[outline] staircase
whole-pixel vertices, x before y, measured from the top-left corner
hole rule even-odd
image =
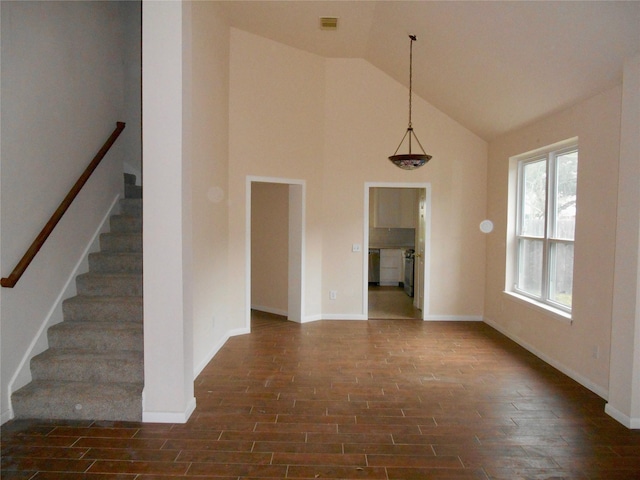
[[[142,421],[143,362],[142,235],[142,203],[140,187],[135,187],[135,177],[125,175],[125,198],[120,201],[120,214],[110,217],[110,232],[100,235],[100,252],[89,254],[89,272],[76,277],[77,295],[62,302],[64,321],[47,329],[49,349],[32,358],[31,363],[32,382],[12,394],[12,401],[15,418],[62,419],[84,419],[126,421]]]

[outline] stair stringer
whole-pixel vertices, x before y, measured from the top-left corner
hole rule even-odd
[[[62,307],[63,301],[76,295],[76,277],[89,271],[88,254],[100,251],[100,235],[109,231],[110,227],[109,222],[112,215],[119,213],[119,202],[123,195],[117,194],[114,198],[89,242],[81,253],[75,265],[55,301],[51,307],[21,360],[18,367],[8,383],[9,391],[9,406],[10,418],[2,420],[2,424],[15,417],[12,401],[12,394],[32,381],[30,363],[32,358],[46,351],[49,347],[47,334],[49,327],[63,322],[63,314]]]

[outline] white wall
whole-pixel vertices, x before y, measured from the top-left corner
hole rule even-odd
[[[144,325],[145,387],[143,395],[143,421],[185,422],[195,407],[193,392],[193,337],[191,223],[191,165],[189,136],[190,116],[190,76],[182,71],[189,71],[191,26],[190,5],[177,2],[144,2],[143,7],[143,103],[143,148],[147,159],[145,163],[143,252],[145,273],[144,290]]]
[[[332,317],[361,318],[363,314],[363,263],[367,252],[352,253],[351,244],[364,242],[364,182],[431,182],[433,187],[432,256],[431,315],[481,318],[483,311],[485,239],[478,229],[479,222],[485,218],[486,143],[422,100],[414,97],[414,126],[420,139],[435,157],[424,169],[411,172],[400,170],[388,161],[406,129],[407,90],[362,59],[324,59],[233,28],[231,42],[230,143],[230,246],[230,259],[240,275],[230,274],[231,295],[237,295],[233,316],[240,316],[244,307],[242,294],[247,286],[244,280],[245,208],[245,179],[247,175],[302,179],[306,181],[306,265],[305,320]],[[338,290],[338,300],[329,301],[329,290]]]
[[[92,158],[122,118],[125,70],[122,52],[125,27],[116,2],[2,2],[1,7],[2,176],[1,181],[1,234],[0,262],[2,277],[7,276]],[[9,415],[9,386],[21,365],[28,361],[31,346],[47,323],[61,320],[61,313],[56,305],[77,264],[114,200],[122,189],[122,145],[116,144],[74,203],[14,289],[0,290],[2,353],[0,408],[3,422]],[[12,385],[15,390],[30,379],[23,376]]]
[[[487,259],[487,281],[485,315],[488,322],[566,372],[602,396],[606,396],[608,386],[615,243],[621,96],[621,87],[616,87],[584,101],[570,108],[527,127],[500,137],[490,143],[488,186],[488,217],[495,222],[494,232],[488,236]],[[542,311],[512,300],[504,294],[506,265],[508,189],[510,157],[573,137],[579,137],[578,196],[575,245],[573,306],[573,325],[563,322]],[[597,346],[599,358],[594,358],[593,351]]]
[[[141,31],[142,1],[117,1],[123,21],[123,30],[122,34],[123,42],[126,46],[123,52],[126,79],[124,85],[124,103],[121,118],[128,124],[120,139],[127,154],[123,157],[124,171],[136,175],[137,184],[142,185],[142,140],[141,135],[142,125],[141,90],[142,86],[141,55]]]

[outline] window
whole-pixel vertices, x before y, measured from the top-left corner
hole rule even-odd
[[[572,302],[574,246],[578,157],[578,148],[576,143],[560,148],[550,148],[544,151],[518,158],[517,213],[516,223],[515,264],[516,270],[514,292],[567,312],[571,312]]]

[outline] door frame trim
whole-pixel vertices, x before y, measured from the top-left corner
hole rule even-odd
[[[424,300],[422,314],[422,320],[429,318],[430,304],[430,299],[429,295],[430,287],[431,218],[431,183],[427,182],[365,182],[364,187],[364,230],[363,234],[364,242],[364,247],[368,249],[369,245],[369,220],[370,214],[369,209],[370,189],[375,187],[396,188],[412,188],[425,190],[425,217],[424,226],[425,230],[424,235],[425,241],[424,264],[424,278],[422,279],[423,297]],[[362,264],[363,272],[363,281],[362,312],[368,320],[368,256],[363,254],[363,260]]]
[[[306,180],[275,177],[247,176],[246,181],[245,242],[245,279],[245,325],[249,332],[251,328],[251,271],[252,267],[251,256],[251,222],[252,212],[251,203],[252,183],[261,183],[284,184],[289,185],[289,259],[288,310],[287,314],[288,320],[300,323],[305,322],[305,299],[304,295],[305,289],[305,263],[306,247],[305,243],[306,215]],[[291,242],[295,243],[292,248]]]

